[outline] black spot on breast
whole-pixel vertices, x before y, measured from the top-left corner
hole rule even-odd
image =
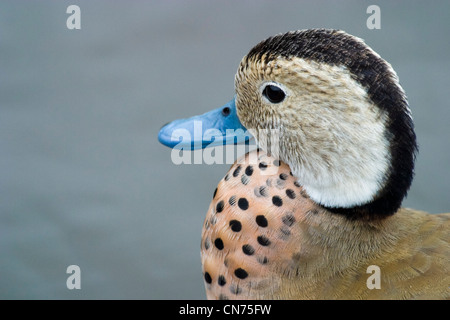
[[[244,254],[249,255],[253,255],[255,251],[253,247],[251,245],[247,244],[246,244],[242,246],[242,251],[243,249]]]
[[[204,246],[207,251],[210,247],[210,242],[208,238],[206,240],[205,238],[204,245]]]
[[[248,277],[248,273],[243,269],[241,268],[239,268],[235,270],[234,273],[239,279],[244,279]]]
[[[280,179],[277,179],[276,182],[276,186],[278,189],[282,189],[286,186],[286,182]]]
[[[261,256],[257,258],[257,261],[261,264],[263,265],[268,263],[268,258],[264,256]]]
[[[205,281],[209,284],[211,284],[212,280],[212,279],[209,273],[207,272],[205,272],[204,277]]]
[[[231,220],[229,223],[229,225],[232,231],[236,232],[240,232],[242,228],[242,225],[240,221],[236,220]]]
[[[268,191],[266,187],[265,186],[261,186],[259,189],[260,194],[264,197],[267,197],[268,195]]]
[[[234,170],[233,175],[233,177],[237,177],[239,174],[241,170],[241,166],[240,165]]]
[[[308,199],[309,197],[305,190],[303,189],[301,190],[300,191],[300,195],[305,198]]]
[[[258,215],[255,220],[258,225],[258,226],[262,227],[266,227],[268,226],[268,222],[264,215]]]
[[[295,180],[294,185],[297,187],[301,187],[301,185],[296,181]]]
[[[220,275],[218,279],[218,283],[220,286],[224,286],[226,284],[226,280],[224,276],[222,275]]]
[[[217,193],[217,190],[219,189],[216,188],[213,195],[213,199],[214,199]]]
[[[286,215],[282,217],[282,221],[286,226],[290,227],[294,224],[296,220],[294,216],[291,214],[286,214]]]
[[[248,167],[247,165],[247,169],[246,167],[245,173],[247,176],[251,176],[253,172],[253,168],[250,164]]]
[[[269,177],[266,181],[266,183],[268,187],[272,187],[272,181]]]
[[[235,285],[231,285],[230,288],[230,292],[233,294],[237,295],[241,293],[242,291],[242,289]]]
[[[214,242],[215,245],[217,249],[222,250],[224,247],[223,241],[219,238],[217,238]]]
[[[291,232],[288,227],[284,226],[282,226],[281,228],[280,226],[281,238],[283,239],[287,239],[291,234]]]
[[[282,206],[283,203],[281,198],[278,196],[273,196],[272,198],[272,202],[274,205],[279,207]]]
[[[249,204],[246,198],[240,198],[238,201],[238,205],[240,209],[245,210],[247,210],[249,206]]]
[[[284,173],[281,173],[279,176],[280,179],[282,180],[286,180],[288,177],[288,175]]]
[[[216,213],[219,213],[223,211],[224,207],[224,202],[222,199],[216,206]]]
[[[291,189],[287,189],[286,191],[286,195],[291,199],[295,199],[296,197],[295,192]]]
[[[271,242],[266,236],[258,236],[257,239],[258,243],[263,246],[268,246],[272,243]]]
[[[278,160],[274,160],[273,163],[274,166],[279,167],[280,165],[280,160],[276,159]]]
[[[224,178],[225,181],[228,181],[230,177],[229,178],[229,173],[227,173]]]
[[[241,176],[241,180],[242,184],[247,185],[249,183],[250,179],[246,174],[244,174]]]
[[[229,200],[229,204],[232,206],[234,206],[236,203],[236,196],[231,196]]]
[[[229,300],[227,296],[223,294],[220,294],[218,298],[220,300]]]
[[[263,162],[260,162],[258,166],[261,170],[265,170],[268,166],[267,163]]]

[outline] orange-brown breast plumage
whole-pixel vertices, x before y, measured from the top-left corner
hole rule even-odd
[[[450,297],[449,251],[449,215],[432,215],[407,209],[400,209],[394,216],[376,221],[363,221],[351,220],[341,215],[331,213],[311,201],[291,173],[287,165],[266,155],[263,151],[253,151],[237,161],[218,185],[206,217],[202,232],[201,255],[206,292],[209,299],[394,299],[402,298],[437,299]],[[367,267],[371,265],[379,266],[381,271],[381,289],[368,289],[366,282],[368,276]]]
[[[275,272],[295,272],[293,261],[300,244],[299,237],[301,225],[296,223],[302,216],[317,214],[318,207],[311,201],[292,175],[287,165],[268,156],[262,150],[248,154],[233,165],[225,177],[220,181],[207,214],[203,229],[201,250],[203,269],[208,298],[236,298],[241,299],[268,296],[279,286],[279,279],[270,276]]]

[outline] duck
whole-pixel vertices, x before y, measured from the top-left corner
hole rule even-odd
[[[278,34],[261,41],[248,52],[240,62],[235,78],[235,97],[224,106],[198,116],[174,121],[161,128],[157,138],[162,144],[175,149],[192,150],[227,144],[245,144],[254,139],[258,147],[236,160],[214,191],[202,230],[201,245],[202,272],[207,299],[293,300],[332,299],[450,299],[450,213],[433,214],[401,206],[413,180],[415,159],[418,151],[413,120],[406,95],[392,66],[362,40],[341,30],[327,29],[306,29]]]

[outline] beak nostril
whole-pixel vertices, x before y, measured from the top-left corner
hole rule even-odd
[[[229,115],[231,111],[229,107],[224,107],[226,108],[223,108],[222,112],[223,116],[227,116]]]

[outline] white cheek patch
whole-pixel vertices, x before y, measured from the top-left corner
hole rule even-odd
[[[342,170],[342,172],[337,171],[331,173],[326,171],[319,173],[320,181],[312,180],[307,173],[301,173],[297,176],[303,176],[303,186],[310,197],[316,202],[328,207],[338,207],[349,208],[368,203],[374,200],[375,196],[383,187],[388,166],[389,153],[387,147],[383,150],[373,150],[379,153],[380,157],[367,161],[361,160],[361,164],[355,164],[351,165],[342,161],[343,166],[347,165],[354,170]],[[328,183],[333,180],[340,181],[336,183]],[[335,164],[339,165],[339,161]],[[360,161],[356,158],[355,161]]]
[[[358,128],[358,132],[340,139],[339,143],[346,146],[337,152],[323,152],[321,157],[311,157],[303,155],[303,165],[294,164],[296,175],[310,197],[316,202],[328,207],[339,207],[348,208],[364,204],[373,201],[378,192],[385,186],[391,159],[390,146],[385,134],[387,116],[378,117],[373,113],[367,112],[367,117]],[[341,128],[346,126],[345,120],[341,120]],[[326,161],[322,159],[325,154]]]
[[[293,172],[295,176],[299,177],[299,183],[301,183],[310,197],[316,202],[328,207],[339,207],[348,208],[364,204],[372,201],[377,193],[382,189],[386,181],[386,176],[389,169],[390,157],[389,144],[386,142],[365,147],[366,154],[360,154],[359,157],[330,157],[331,168],[324,163],[316,162],[316,168],[320,168],[314,172],[298,166],[293,168]]]
[[[320,93],[313,92],[298,96],[296,103],[302,107],[296,110],[297,121],[302,125],[296,130],[302,130],[302,136],[295,130],[291,133],[297,136],[297,146],[288,143],[280,148],[280,158],[291,166],[292,171],[313,201],[328,207],[336,207],[349,208],[373,201],[377,194],[385,185],[391,161],[390,145],[385,133],[388,116],[372,103],[368,97],[367,90],[352,78],[348,70],[340,66],[319,65],[296,58],[290,65],[291,70],[295,67],[301,70],[300,74],[304,76],[301,89],[304,93],[314,89]],[[335,110],[328,108],[332,104]]]

